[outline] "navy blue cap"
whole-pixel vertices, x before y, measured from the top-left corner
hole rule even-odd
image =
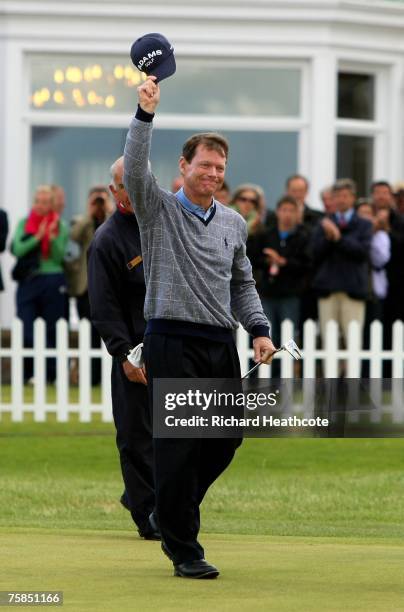
[[[176,70],[176,65],[173,46],[170,43],[162,34],[156,33],[149,33],[137,39],[132,45],[130,54],[133,64],[141,71],[148,75],[156,76],[158,82],[174,74]]]

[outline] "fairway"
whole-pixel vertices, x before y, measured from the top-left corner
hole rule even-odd
[[[404,610],[404,592],[402,574],[404,563],[404,459],[401,439],[361,440],[289,439],[245,440],[231,467],[210,491],[202,507],[202,541],[208,559],[219,566],[222,576],[216,581],[188,581],[172,577],[172,567],[155,542],[145,542],[138,537],[127,512],[118,503],[122,488],[112,425],[106,424],[11,424],[3,421],[0,425],[1,467],[0,538],[4,555],[0,583],[0,590],[64,590],[64,608],[81,612],[87,610],[230,610],[234,611],[265,610],[350,610],[377,611]]]

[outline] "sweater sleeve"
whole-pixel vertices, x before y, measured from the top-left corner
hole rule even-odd
[[[323,228],[321,224],[318,224],[313,231],[311,241],[311,247],[314,257],[315,261],[321,261],[333,250],[335,246],[335,242],[327,239]]]
[[[380,230],[373,235],[371,244],[370,257],[372,266],[376,268],[383,268],[387,264],[390,259],[391,255],[391,251],[390,238],[387,232]]]
[[[130,200],[134,205],[135,212],[139,225],[144,226],[150,224],[160,212],[162,208],[162,191],[158,185],[156,179],[151,172],[149,160],[151,146],[152,122],[139,119],[135,117],[131,123],[127,137],[124,152],[124,184]],[[138,111],[137,116],[143,117]]]
[[[73,219],[71,223],[69,237],[80,244],[83,244],[86,240],[86,235],[89,231],[93,224],[93,220],[88,216],[78,216]]]
[[[243,229],[243,237],[242,244],[236,252],[233,262],[232,271],[232,276],[230,288],[231,294],[231,307],[237,318],[245,329],[254,337],[263,336],[269,337],[270,328],[268,320],[263,311],[262,305],[255,286],[255,282],[253,278],[251,265],[246,253],[247,228],[244,222]]]
[[[33,235],[29,237],[24,240],[25,233],[24,228],[25,228],[26,218],[24,218],[18,223],[13,239],[11,249],[12,253],[18,258],[22,257],[37,247],[40,241]]]
[[[58,234],[55,238],[51,240],[51,257],[54,262],[58,264],[62,264],[68,240],[68,230],[66,225],[64,221],[60,219],[59,224],[59,230]]]

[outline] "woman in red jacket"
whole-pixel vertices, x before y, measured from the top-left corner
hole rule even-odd
[[[24,347],[33,347],[33,327],[35,319],[39,317],[43,318],[46,324],[47,348],[55,347],[56,337],[56,321],[65,316],[65,279],[63,271],[63,260],[69,233],[65,224],[53,209],[53,195],[50,186],[41,186],[36,189],[32,208],[28,216],[20,221],[15,232],[11,250],[17,258],[17,263],[13,271],[13,277],[18,283],[16,298],[17,306],[17,315],[24,323]],[[33,377],[33,359],[26,359],[24,365],[24,379],[27,383]],[[47,380],[51,382],[55,380],[55,359],[47,359]]]

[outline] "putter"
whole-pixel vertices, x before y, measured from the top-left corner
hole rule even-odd
[[[284,350],[288,352],[294,359],[299,360],[303,358],[297,345],[293,339],[291,339],[280,347],[273,352],[273,355],[279,352]],[[263,362],[260,361],[252,367],[242,378],[243,379],[247,378],[250,374],[256,370]]]

